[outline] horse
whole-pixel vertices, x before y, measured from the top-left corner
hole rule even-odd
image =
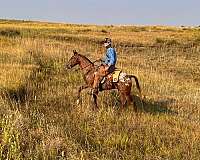
[[[110,75],[107,75],[103,83],[100,84],[99,91],[109,90],[116,89],[118,90],[120,98],[121,106],[122,109],[125,108],[125,105],[130,103],[133,102],[133,97],[131,96],[132,78],[136,79],[135,80],[136,86],[139,92],[140,101],[142,98],[141,90],[138,79],[136,76],[132,75],[128,75],[126,74],[123,81],[118,80],[117,82],[113,82],[110,77],[112,73],[108,74]],[[86,83],[78,87],[77,102],[78,104],[80,101],[80,99],[81,91],[87,88],[92,88],[94,80],[94,75],[97,69],[96,65],[92,62],[85,56],[81,54],[80,54],[75,50],[73,50],[73,55],[69,60],[67,64],[65,65],[66,69],[70,69],[77,65],[79,65],[81,71],[85,82]],[[92,93],[92,98],[94,106],[94,109],[98,109],[97,100],[98,93]],[[134,107],[135,111],[137,110],[134,104]]]

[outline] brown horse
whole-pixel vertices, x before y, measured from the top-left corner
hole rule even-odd
[[[123,108],[125,107],[126,103],[129,103],[133,101],[133,99],[131,95],[132,80],[130,79],[134,78],[136,83],[136,86],[139,91],[139,95],[141,99],[141,91],[137,77],[133,75],[125,75],[124,79],[123,81],[113,82],[110,77],[112,77],[109,75],[107,76],[106,76],[105,80],[101,85],[100,83],[99,91],[115,89],[117,89],[119,93],[122,107]],[[79,54],[74,50],[74,54],[70,59],[66,66],[67,69],[71,69],[73,67],[77,65],[79,65],[83,75],[84,81],[85,79],[86,84],[82,85],[78,87],[77,103],[79,102],[80,94],[82,90],[88,88],[92,88],[94,79],[94,73],[95,73],[97,68],[96,67],[90,60],[83,55]],[[97,103],[97,94],[92,94],[93,98],[93,103],[94,101],[95,108],[98,108]]]

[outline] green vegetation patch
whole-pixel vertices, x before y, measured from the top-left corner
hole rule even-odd
[[[2,29],[4,30],[0,30],[0,36],[11,37],[15,37],[20,36],[21,32],[19,30],[11,29]]]

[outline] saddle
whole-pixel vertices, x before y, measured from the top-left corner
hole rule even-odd
[[[105,77],[102,79],[101,83],[102,85],[105,81],[107,79],[112,82],[118,82],[119,81],[119,77],[121,72],[121,70],[117,68],[115,68],[115,70],[111,73],[110,73]]]
[[[121,70],[116,68],[114,71],[114,72],[111,73],[112,78],[113,82],[118,82],[121,71]]]

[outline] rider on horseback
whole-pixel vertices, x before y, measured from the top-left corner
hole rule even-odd
[[[106,55],[103,60],[100,60],[103,62],[100,67],[99,67],[97,72],[95,72],[94,76],[95,74],[94,80],[92,93],[95,94],[99,93],[98,92],[99,84],[103,78],[104,77],[110,73],[114,71],[116,62],[117,60],[117,55],[115,50],[112,46],[112,42],[110,38],[105,38],[104,42],[104,46],[105,46],[107,50]]]

